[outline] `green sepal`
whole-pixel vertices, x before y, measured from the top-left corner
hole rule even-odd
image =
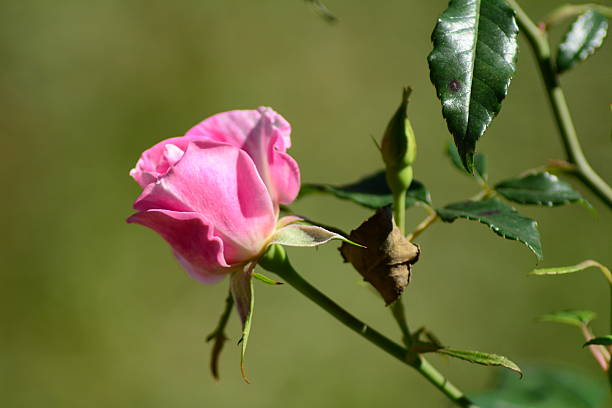
[[[254,278],[261,282],[265,283],[265,284],[274,286],[283,285],[283,282],[277,281],[270,278],[262,274],[253,272],[252,274],[253,278]]]
[[[213,378],[218,381],[220,377],[219,374],[219,359],[225,343],[228,339],[225,333],[225,328],[234,305],[234,301],[231,292],[227,296],[225,303],[225,308],[219,320],[219,322],[215,330],[206,337],[207,342],[214,340],[213,347],[211,353],[210,367]]]
[[[468,201],[451,204],[436,210],[437,213],[444,222],[452,222],[459,218],[463,218],[477,221],[490,227],[493,232],[502,237],[507,239],[520,241],[524,244],[537,256],[538,260],[542,260],[543,256],[539,232],[537,226],[537,222],[521,215],[512,208],[496,199],[491,199],[476,201]]]
[[[246,383],[250,383],[246,376],[245,367],[245,356],[247,345],[252,323],[254,304],[254,297],[252,276],[252,272],[256,264],[252,262],[245,266],[243,270],[236,271],[231,275],[230,282],[230,288],[242,325],[242,335],[238,343],[239,343],[241,350],[240,365],[242,378]]]

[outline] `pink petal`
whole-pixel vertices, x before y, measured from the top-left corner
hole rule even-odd
[[[155,145],[143,153],[137,163],[134,169],[130,170],[130,175],[137,181],[143,189],[149,184],[156,181],[159,177],[164,175],[169,169],[180,160],[189,143],[200,138],[192,137],[183,137],[185,136],[167,139]]]
[[[288,122],[280,115],[270,108],[262,108],[255,110],[238,110],[217,114],[201,122],[185,134],[190,137],[201,137],[220,142],[228,143],[240,148],[247,152],[254,162],[275,204],[290,204],[298,194],[300,185],[300,175],[298,165],[285,151],[291,146],[290,134],[291,128]]]
[[[155,209],[198,213],[204,221],[215,228],[215,233],[223,240],[225,260],[229,263],[239,263],[249,260],[259,253],[275,229],[276,215],[274,206],[251,158],[243,151],[231,145],[213,142],[191,142],[180,161],[156,182],[148,185],[133,206],[140,212]]]
[[[206,284],[213,284],[223,279],[226,275],[235,270],[226,261],[223,254],[224,244],[221,238],[215,235],[213,227],[205,221],[201,215],[191,212],[179,212],[163,210],[149,210],[134,214],[128,219],[128,223],[137,223],[152,229],[161,235],[172,247],[176,256],[181,264],[193,278]]]

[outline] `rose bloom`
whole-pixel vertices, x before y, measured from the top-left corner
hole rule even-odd
[[[198,281],[208,284],[216,283],[230,273],[240,270],[263,254],[277,229],[296,220],[288,217],[278,222],[279,204],[290,204],[297,196],[300,186],[300,173],[297,163],[285,151],[291,146],[289,122],[269,107],[255,110],[238,110],[217,114],[196,125],[183,136],[164,140],[144,152],[130,174],[144,190],[133,205],[137,213],[128,218],[128,223],[137,223],[153,229],[169,243],[182,266]]]

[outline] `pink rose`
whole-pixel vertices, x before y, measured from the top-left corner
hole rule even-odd
[[[229,273],[242,269],[248,262],[258,258],[270,243],[277,229],[279,204],[289,204],[296,198],[300,185],[299,165],[285,152],[291,146],[289,122],[269,107],[257,110],[238,110],[217,114],[196,125],[183,136],[165,140],[145,151],[130,174],[144,190],[134,204],[137,213],[128,218],[128,222],[141,224],[157,232],[169,243],[182,266],[196,279],[207,284],[216,283]],[[283,220],[282,225],[289,224],[296,219]]]

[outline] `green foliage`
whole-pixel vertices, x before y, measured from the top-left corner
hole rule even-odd
[[[576,326],[581,327],[588,325],[591,321],[595,319],[596,315],[594,312],[587,310],[566,310],[543,315],[539,319],[540,321],[553,322]]]
[[[365,177],[354,183],[339,186],[335,186],[327,184],[303,184],[298,198],[300,198],[310,194],[317,193],[331,194],[339,198],[349,200],[368,208],[373,209],[377,209],[393,203],[393,197],[385,178],[385,171],[381,170],[371,175]],[[410,207],[419,202],[431,205],[431,199],[430,194],[423,184],[416,180],[413,180],[407,192],[406,199],[406,208]]]
[[[608,268],[601,264],[595,261],[591,260],[586,260],[578,264],[570,266],[547,268],[535,269],[528,274],[533,275],[541,276],[552,275],[559,275],[573,273],[577,272],[593,267],[599,268],[608,281],[612,284],[612,274]]]
[[[595,338],[594,338],[586,342],[583,346],[584,347],[592,345],[612,346],[612,335],[605,335],[607,336],[603,336]]]
[[[523,373],[517,364],[505,357],[504,356],[476,351],[452,349],[448,348],[444,348],[434,351],[437,353],[464,360],[476,364],[488,366],[501,366],[512,370],[518,373],[522,378]]]
[[[608,24],[606,17],[595,10],[588,10],[577,18],[567,31],[558,49],[556,64],[558,73],[561,73],[571,68],[581,61],[585,60],[597,50],[602,44],[607,34]]]
[[[507,199],[522,204],[532,204],[550,206],[556,206],[568,203],[581,202],[587,203],[578,192],[573,189],[570,185],[560,180],[557,176],[546,172],[542,173],[530,174],[520,178],[509,179],[502,181],[495,186],[495,190]]]
[[[543,256],[539,232],[537,228],[537,222],[521,215],[512,208],[496,199],[495,198],[479,201],[468,201],[451,204],[436,210],[443,222],[452,222],[459,218],[474,220],[489,226],[496,234],[504,238],[512,240],[517,240],[525,244],[528,248],[532,250],[539,260],[543,259]]]
[[[497,381],[496,389],[491,391],[472,396],[472,400],[482,408],[603,408],[607,398],[607,391],[604,383],[598,379],[574,370],[557,367],[525,367],[525,376],[521,381],[506,371],[500,371]]]
[[[476,153],[474,156],[474,164],[476,171],[476,173],[481,179],[486,181],[488,176],[487,173],[487,160],[485,155],[481,153]],[[457,148],[453,143],[449,143],[447,149],[447,153],[455,167],[464,173],[465,173],[465,169],[461,161]]]
[[[428,57],[431,79],[436,88],[438,97],[442,103],[443,115],[446,119],[449,130],[452,134],[464,167],[472,174],[476,141],[482,136],[493,119],[500,111],[501,103],[507,94],[510,81],[515,71],[515,65],[518,47],[517,36],[518,30],[513,11],[504,0],[451,0],[449,6],[440,17],[432,35],[434,46]]]

